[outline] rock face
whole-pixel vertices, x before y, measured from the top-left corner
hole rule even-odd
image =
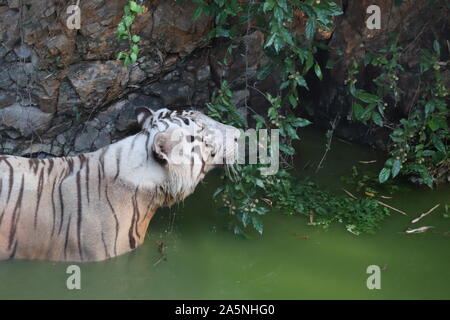
[[[108,103],[117,97],[125,88],[128,81],[129,72],[127,68],[123,66],[121,62],[117,61],[107,61],[105,62],[97,61],[95,62],[83,62],[71,65],[67,76],[84,106],[89,107],[94,107],[95,105]]]
[[[192,1],[186,0],[182,2],[162,0],[146,1],[147,9],[133,24],[133,33],[141,35],[139,59],[135,65],[126,68],[116,60],[117,53],[128,48],[127,40],[118,40],[116,34],[117,25],[121,19],[126,0],[104,0],[80,1],[80,30],[68,28],[67,22],[74,12],[67,12],[68,2],[52,0],[33,0],[11,1],[0,0],[0,153],[67,155],[96,149],[132,133],[136,128],[133,111],[138,106],[182,108],[203,108],[223,80],[230,82],[234,102],[240,106],[249,105],[256,110],[265,110],[267,101],[258,91],[275,93],[279,86],[276,74],[261,82],[255,82],[256,72],[267,62],[263,52],[264,35],[258,31],[252,31],[233,41],[235,49],[227,58],[227,64],[222,63],[230,43],[221,39],[207,44],[204,39],[213,26],[213,19],[203,16],[194,22],[192,18],[196,6]],[[313,97],[323,110],[330,110],[330,106],[341,105],[345,103],[339,100],[348,68],[352,60],[360,58],[366,50],[374,50],[385,45],[391,33],[398,32],[402,43],[425,41],[428,34],[448,25],[441,21],[444,17],[437,1],[431,6],[428,0],[406,1],[400,9],[393,6],[394,0],[363,0],[359,1],[343,1],[345,14],[337,18],[331,32],[318,32],[316,39],[326,43],[335,51],[340,50],[345,54],[341,57],[334,57],[336,64],[325,83],[316,85],[317,97]],[[369,4],[378,4],[382,10],[382,31],[367,29],[365,25],[366,9]],[[304,32],[305,22],[302,14],[297,14],[293,32],[300,34]],[[416,52],[413,45],[406,54],[406,59],[414,65]],[[331,113],[322,115],[326,123],[334,111],[331,106]],[[425,24],[428,29],[420,31]]]
[[[135,66],[125,67],[116,58],[119,52],[128,48],[128,42],[117,40],[116,29],[122,17],[126,0],[100,0],[80,2],[80,30],[69,28],[68,22],[75,11],[66,10],[70,4],[63,1],[45,0],[25,0],[21,1],[0,1],[0,153],[29,154],[34,153],[69,154],[87,151],[101,147],[128,134],[135,129],[134,108],[144,105],[154,107],[202,107],[210,98],[210,76],[208,60],[191,53],[207,44],[203,41],[211,26],[211,19],[205,16],[193,22],[192,16],[196,5],[187,0],[182,6],[173,1],[148,1],[146,12],[138,17],[133,26],[133,32],[141,35],[139,61]],[[179,62],[187,57],[191,68],[187,71],[187,65]],[[197,68],[202,69],[202,73],[197,77]]]
[[[0,128],[5,129],[15,129],[18,133],[24,137],[29,137],[33,134],[42,134],[49,127],[51,119],[51,115],[43,112],[36,108],[30,107],[24,107],[17,103],[12,105],[4,108],[0,110]],[[12,134],[13,137],[17,137],[17,135]]]

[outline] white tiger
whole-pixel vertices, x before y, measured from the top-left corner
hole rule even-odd
[[[192,193],[205,174],[225,157],[232,159],[236,150],[238,130],[233,127],[222,124],[197,111],[180,112],[163,109],[154,112],[146,108],[138,108],[136,113],[141,132],[94,152],[71,157],[40,159],[31,159],[13,156],[0,156],[0,259],[44,259],[56,261],[98,261],[121,255],[134,249],[143,243],[149,223],[157,208],[183,199]],[[225,137],[230,138],[231,131],[232,143],[226,143]]]

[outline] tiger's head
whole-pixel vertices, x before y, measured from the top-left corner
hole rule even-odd
[[[157,165],[164,170],[167,179],[165,187],[170,194],[177,200],[183,199],[194,191],[195,187],[204,177],[208,171],[217,166],[235,163],[237,158],[238,142],[240,131],[234,127],[217,122],[199,111],[172,111],[164,108],[154,111],[144,107],[136,108],[137,121],[142,130],[148,137],[145,148]]]

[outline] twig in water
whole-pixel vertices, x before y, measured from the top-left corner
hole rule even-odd
[[[413,220],[412,219],[412,223],[415,223],[419,221],[423,218],[431,213],[441,205],[439,204],[436,205],[428,211],[424,213],[423,213],[418,217]]]
[[[345,189],[343,188],[342,190],[348,195],[352,198],[355,199],[359,199],[351,193]]]
[[[358,161],[359,163],[364,164],[370,164],[378,162],[376,161],[378,160],[373,160],[365,161],[362,160]]]
[[[386,203],[380,201],[376,201],[379,202],[377,203],[394,211],[395,211],[404,215],[409,215],[403,211],[400,210],[391,206],[386,204]]]
[[[414,233],[422,233],[427,231],[428,230],[435,227],[431,226],[422,226],[424,227],[420,227],[416,229],[411,229],[409,228],[404,232],[409,234]]]

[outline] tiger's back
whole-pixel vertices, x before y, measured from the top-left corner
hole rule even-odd
[[[145,190],[131,190],[130,186],[122,185],[113,185],[104,171],[105,160],[101,161],[89,154],[71,158],[30,159],[10,156],[0,156],[0,259],[16,258],[81,261],[90,261],[101,260],[130,251],[129,241],[133,250],[143,239],[143,232],[137,236],[136,231],[146,215],[151,216],[153,207],[149,206],[145,194]],[[132,223],[133,215],[122,215],[131,211],[130,209],[142,216],[134,216],[136,221]],[[129,201],[125,201],[127,193],[131,196]],[[136,230],[129,231],[132,224]],[[119,241],[125,237],[128,241]]]

